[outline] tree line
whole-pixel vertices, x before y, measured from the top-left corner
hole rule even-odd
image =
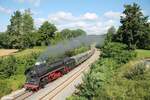
[[[15,11],[11,16],[10,20],[10,24],[7,27],[7,28],[6,32],[4,32],[0,33],[0,48],[9,48],[20,49],[31,48],[35,46],[51,45],[52,44],[63,39],[67,39],[79,36],[80,35],[86,35],[86,33],[84,30],[80,29],[71,30],[69,29],[65,29],[59,32],[56,26],[53,24],[47,21],[44,22],[39,28],[40,29],[35,29],[34,22],[34,18],[33,20],[32,15],[30,9],[26,10],[22,13],[19,11]]]
[[[126,5],[124,6],[125,10],[123,12],[123,17],[122,15],[120,21],[121,25],[116,32],[116,29],[113,27],[112,27],[108,30],[106,38],[107,42],[111,42],[111,41],[124,43],[125,44],[128,46],[128,49],[137,49],[135,48],[144,49],[150,49],[150,22],[148,22],[148,16],[144,16],[144,13],[143,15],[142,10],[138,4],[134,3],[131,5]]]

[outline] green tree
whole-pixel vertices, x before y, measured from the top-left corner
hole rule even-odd
[[[122,25],[119,28],[116,36],[117,40],[118,41],[122,42],[126,44],[127,44],[129,49],[133,49],[136,48],[137,45],[141,42],[142,42],[143,39],[140,38],[142,38],[147,39],[148,31],[146,31],[148,26],[148,17],[145,17],[142,12],[140,8],[141,7],[134,3],[132,4],[134,5],[125,5],[125,10],[123,12],[124,16],[121,16],[121,20],[120,21]]]
[[[50,23],[47,21],[46,21],[40,26],[42,27],[40,27],[38,32],[40,33],[42,37],[42,41],[46,42],[45,43],[45,45],[48,45],[50,42],[50,38],[53,38],[55,33],[57,30],[56,26],[55,25]]]
[[[19,36],[21,33],[22,35],[22,15],[20,11],[16,11],[16,13],[15,11],[13,16],[12,14],[10,21],[10,25],[8,25],[7,30],[7,31],[10,35],[14,35]]]
[[[23,25],[23,32],[24,34],[33,32],[34,28],[34,24],[33,19],[31,15],[30,9],[24,11],[26,12],[23,14],[23,23],[22,21]]]
[[[61,33],[64,39],[65,37],[65,39],[74,38],[82,35],[86,35],[86,32],[84,30],[80,29],[73,30],[67,29],[63,29],[61,32]]]
[[[84,30],[80,29],[75,29],[77,30],[72,30],[72,33],[73,37],[77,37],[82,35],[86,35],[86,32]]]
[[[63,37],[61,33],[60,32],[56,32],[54,37],[55,38],[51,39],[51,44],[55,44],[64,39],[63,38]]]
[[[72,35],[72,31],[69,29],[63,29],[61,32],[61,33],[63,37],[63,38],[67,39],[73,37]]]
[[[125,44],[119,43],[112,42],[108,43],[102,47],[102,52],[103,50],[102,57],[105,58],[110,58],[110,57],[117,61],[119,63],[125,63],[132,59],[136,57],[136,52],[131,50],[129,50],[131,51],[127,50],[127,45]]]
[[[106,39],[105,37],[105,42],[112,42],[115,34],[116,32],[116,30],[114,26],[113,26],[109,28],[107,32]]]
[[[7,47],[14,48],[20,48],[21,47],[20,40],[21,42],[22,28],[22,15],[20,11],[16,11],[16,13],[15,11],[13,16],[12,14],[10,21],[10,25],[7,26],[7,33],[9,36],[9,45],[8,43],[9,46]]]
[[[0,48],[6,48],[5,45],[6,40],[5,42],[6,38],[7,40],[6,35],[5,33],[4,33],[0,33]]]
[[[1,65],[0,63],[0,78],[7,78],[15,74],[16,68],[17,70],[16,63],[16,58],[13,56],[11,56],[7,58],[1,58],[0,61]]]
[[[144,29],[145,33],[146,34],[144,34],[139,38],[140,40],[138,41],[140,41],[137,45],[139,48],[144,49],[149,49],[150,51],[150,24],[149,22],[149,27],[145,27],[145,31]]]
[[[22,37],[22,45],[21,49],[27,48],[31,48],[36,45],[36,37],[34,33],[26,33],[28,34],[23,34]]]

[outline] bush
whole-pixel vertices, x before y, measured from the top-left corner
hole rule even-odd
[[[22,88],[23,85],[25,81],[25,77],[24,74],[25,70],[35,63],[37,58],[39,54],[40,53],[31,53],[27,55],[17,56],[10,56],[4,57],[0,59],[0,97],[20,88]]]
[[[83,83],[77,86],[77,88],[78,92],[75,92],[74,95],[69,98],[69,100],[70,100],[79,96],[80,97],[85,98],[89,100],[95,99],[96,100],[103,100],[120,99],[124,99],[123,93],[125,92],[125,87],[123,91],[122,88],[124,88],[119,86],[125,83],[124,81],[120,82],[120,80],[123,78],[117,77],[117,76],[116,72],[122,67],[119,67],[126,63],[130,60],[134,58],[136,55],[136,53],[134,51],[128,50],[126,45],[119,43],[113,43],[107,42],[102,48],[102,54],[101,59],[99,59],[96,63],[92,65],[90,71],[86,74],[84,75],[83,79]]]
[[[2,58],[0,60],[1,64],[0,65],[0,78],[8,78],[13,75],[14,75],[17,68],[16,65],[17,61],[15,57],[13,56],[8,56],[10,57]]]
[[[102,100],[107,98],[109,100],[113,99],[130,100],[148,100],[150,97],[150,93],[149,95],[150,89],[150,82],[149,78],[150,76],[149,69],[148,71],[143,63],[139,63],[135,65],[128,65],[128,64],[121,67],[116,71],[114,75],[111,79],[103,88],[104,89],[97,89],[96,93],[96,97],[95,95],[94,100]]]
[[[4,96],[6,94],[10,93],[12,90],[10,86],[9,85],[8,81],[4,80],[0,80],[0,97]]]
[[[118,63],[125,63],[132,59],[136,57],[136,52],[131,50],[129,50],[127,49],[127,45],[119,43],[114,43],[116,42],[112,43],[107,43],[107,45],[104,45],[102,49],[102,53],[103,51],[102,56],[102,57],[107,58],[107,57],[115,59]]]
[[[78,96],[71,96],[67,98],[65,99],[67,100],[88,100],[86,98]]]
[[[94,64],[91,66],[91,70],[87,73],[84,75],[83,80],[83,84],[78,85],[77,88],[79,91],[75,93],[75,96],[77,96],[88,99],[89,100],[91,100],[96,94],[97,89],[101,89],[104,85],[106,83],[107,83],[112,76],[113,74],[113,69],[117,68],[115,67],[118,66],[116,62],[112,59],[105,58],[103,59],[102,59],[98,61]],[[74,96],[71,97],[74,98]],[[69,100],[71,100],[70,97]]]
[[[81,46],[72,50],[67,51],[66,50],[65,55],[70,57],[87,51],[91,48],[89,47],[82,45],[84,46]]]
[[[146,68],[144,63],[140,63],[138,64],[137,64],[133,67],[129,68],[124,74],[124,77],[131,80],[138,78],[140,78],[140,76],[144,74]],[[142,77],[141,76],[141,78],[142,78]]]
[[[40,54],[40,51],[36,51],[35,53],[33,52],[28,53],[26,52],[22,54],[19,55],[9,56],[4,57],[0,58],[0,93],[2,93],[2,95],[0,95],[0,97],[20,88],[22,88],[23,85],[25,81],[25,77],[24,73],[27,68],[32,67],[36,61]],[[89,48],[84,46],[82,47],[77,48],[73,50],[72,49],[72,54],[70,55],[75,55],[86,51],[90,49]],[[60,55],[62,56],[58,55],[60,56],[55,58],[53,57],[51,57],[50,60],[52,61],[62,58],[67,55]]]

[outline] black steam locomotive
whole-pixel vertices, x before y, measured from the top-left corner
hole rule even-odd
[[[50,64],[45,62],[37,62],[34,66],[30,68],[25,71],[26,78],[26,82],[24,86],[27,90],[37,91],[38,90],[41,88],[45,87],[43,86],[45,85],[51,81],[56,79],[60,77],[64,74],[68,73],[71,69],[75,68],[76,66],[80,64],[86,60],[94,53],[94,49],[89,51],[88,51],[84,53],[80,54],[77,55],[72,57],[68,57],[63,59]]]

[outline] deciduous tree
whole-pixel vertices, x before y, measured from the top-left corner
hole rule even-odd
[[[23,22],[22,20],[23,27],[22,25],[23,29],[23,32],[24,34],[33,32],[34,29],[34,25],[33,18],[32,18],[30,9],[26,10],[25,11],[23,14]]]
[[[42,41],[46,42],[45,43],[45,45],[48,45],[50,42],[50,38],[52,38],[57,30],[56,26],[55,25],[50,23],[47,21],[46,21],[40,26],[42,27],[40,27],[38,32],[42,35]]]

